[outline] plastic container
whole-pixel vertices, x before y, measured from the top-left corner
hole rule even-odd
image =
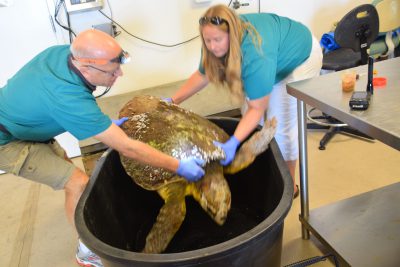
[[[147,191],[136,185],[123,169],[117,152],[110,149],[105,152],[99,160],[87,187],[78,203],[75,216],[76,227],[82,241],[101,258],[105,267],[130,266],[136,267],[175,266],[208,266],[212,267],[247,266],[259,267],[264,266],[281,266],[282,241],[284,220],[291,206],[293,194],[293,185],[291,177],[274,138],[268,150],[257,157],[254,163],[246,169],[232,176],[226,175],[232,194],[232,206],[224,226],[219,226],[213,221],[208,216],[191,197],[186,197],[187,213],[183,224],[163,254],[151,254],[139,253],[144,246],[145,238],[157,215],[163,201],[155,191]],[[214,118],[212,120],[231,134],[238,123],[236,119]]]
[[[373,85],[377,87],[382,87],[386,86],[387,80],[385,77],[377,77],[373,78]]]
[[[342,83],[342,91],[345,92],[350,92],[354,91],[355,86],[356,82],[356,72],[354,71],[346,71],[341,75]]]

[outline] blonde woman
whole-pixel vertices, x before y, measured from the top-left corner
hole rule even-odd
[[[244,14],[239,16],[231,9],[224,5],[217,5],[209,8],[199,20],[199,28],[202,41],[202,56],[200,66],[174,95],[168,99],[177,105],[203,88],[210,82],[218,86],[227,86],[234,97],[243,101],[242,117],[234,133],[225,144],[215,143],[223,148],[226,154],[226,159],[220,162],[224,165],[229,164],[234,157],[238,146],[258,125],[264,121],[264,113],[269,119],[275,116],[278,121],[278,129],[275,137],[293,178],[294,184],[294,197],[298,196],[298,187],[295,182],[294,176],[298,154],[296,100],[286,93],[286,83],[297,80],[318,76],[322,65],[322,52],[318,42],[312,35],[309,29],[300,23],[285,17],[267,13]]]

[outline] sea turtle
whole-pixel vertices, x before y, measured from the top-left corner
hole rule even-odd
[[[185,179],[175,174],[160,168],[155,168],[138,162],[120,155],[122,164],[135,183],[147,190],[156,190],[165,202],[158,215],[156,221],[146,238],[146,242],[143,253],[160,253],[164,251],[184,220],[186,212],[185,196],[191,195],[219,226],[224,223],[231,205],[231,193],[227,182],[224,177],[223,173],[235,173],[251,164],[257,155],[264,151],[273,137],[276,126],[276,120],[267,121],[261,131],[257,131],[252,137],[241,146],[234,160],[229,166],[224,167],[218,162],[226,156],[221,148],[214,146],[213,141],[225,142],[229,137],[222,129],[210,121],[190,111],[152,96],[145,96],[141,95],[133,98],[120,110],[119,117],[128,117],[127,121],[121,126],[125,133],[133,139],[140,140],[161,151],[179,159],[196,156],[204,159],[206,163],[205,170],[205,176],[197,182],[189,182]]]

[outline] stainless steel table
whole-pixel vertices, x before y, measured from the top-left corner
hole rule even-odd
[[[342,265],[353,266],[382,266],[389,267],[400,266],[400,183],[397,183],[330,204],[313,210],[309,211],[306,109],[307,104],[346,123],[350,126],[400,151],[400,57],[375,63],[373,68],[378,71],[378,76],[383,76],[387,78],[387,85],[379,88],[375,87],[370,106],[366,111],[351,111],[348,104],[351,93],[343,93],[341,89],[341,75],[343,71],[328,74],[312,79],[287,84],[287,92],[298,99],[299,142],[300,188],[302,235],[304,239],[309,239],[310,232],[314,235],[328,248],[337,255]],[[366,89],[367,79],[367,66],[361,66],[353,69],[362,76],[357,82],[355,90],[362,91]],[[400,180],[400,166],[399,168],[399,182]]]

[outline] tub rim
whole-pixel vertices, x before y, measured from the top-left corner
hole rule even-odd
[[[131,261],[151,263],[182,263],[196,259],[201,257],[201,261],[207,261],[208,258],[218,256],[219,258],[227,254],[232,254],[233,251],[239,251],[245,248],[250,242],[262,238],[265,232],[272,232],[277,227],[283,224],[286,217],[292,205],[294,188],[292,178],[274,137],[268,147],[273,152],[278,168],[282,175],[283,183],[283,192],[280,200],[278,204],[271,214],[257,225],[245,233],[223,242],[203,248],[189,251],[174,253],[150,254],[125,250],[114,247],[102,241],[92,234],[85,222],[83,214],[84,205],[96,181],[102,166],[108,154],[115,150],[110,147],[103,153],[99,159],[89,180],[89,182],[78,202],[75,212],[75,225],[85,226],[83,227],[76,227],[79,237],[86,246],[99,256],[108,260],[122,261]],[[233,118],[217,117],[211,116],[206,119],[213,120],[230,120],[238,123],[239,119]],[[96,247],[91,245],[92,242],[86,242],[96,240]],[[107,251],[107,254],[102,251]]]

